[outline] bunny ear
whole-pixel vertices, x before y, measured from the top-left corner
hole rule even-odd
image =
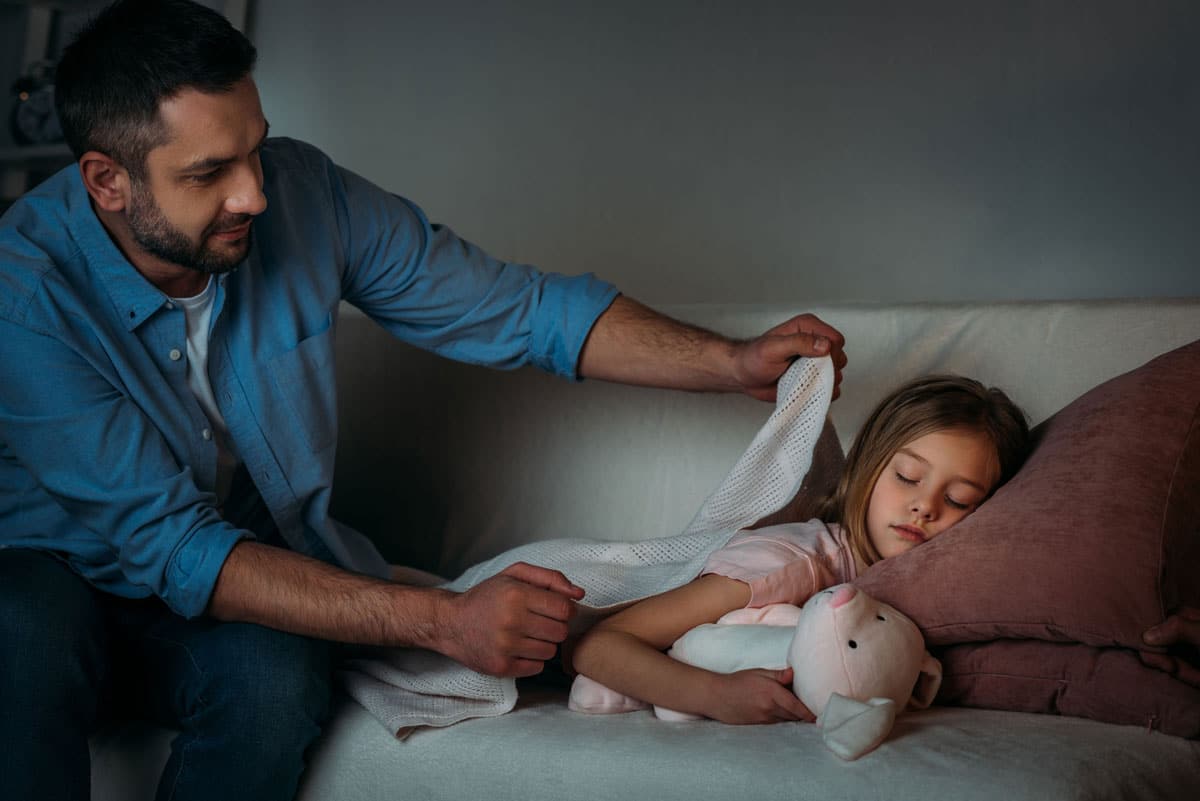
[[[942,666],[938,660],[926,652],[921,667],[909,704],[913,708],[924,709],[931,705],[936,696],[942,682]]]
[[[896,716],[896,703],[890,699],[873,698],[864,703],[833,692],[818,722],[823,730],[823,738],[827,747],[843,760],[852,761],[876,748],[890,733]]]

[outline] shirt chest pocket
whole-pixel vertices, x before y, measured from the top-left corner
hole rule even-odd
[[[275,357],[268,363],[272,381],[280,403],[287,409],[311,450],[316,453],[330,447],[336,442],[337,422],[337,409],[334,352],[334,329],[330,320],[323,331],[303,339],[293,348]]]

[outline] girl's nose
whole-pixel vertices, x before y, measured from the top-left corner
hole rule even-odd
[[[927,520],[932,519],[934,510],[934,504],[925,497],[921,496],[912,500],[911,505],[911,511],[920,517]]]

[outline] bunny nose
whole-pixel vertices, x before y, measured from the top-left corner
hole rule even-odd
[[[856,596],[857,591],[853,586],[844,585],[835,590],[830,603],[830,606],[835,609],[847,603]]]

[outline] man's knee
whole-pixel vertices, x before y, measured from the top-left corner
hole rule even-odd
[[[254,741],[306,744],[316,737],[328,717],[331,704],[331,646],[326,643],[250,624],[228,623],[219,627],[224,630],[221,650],[227,657],[204,667],[205,675],[200,692],[203,699],[197,717],[230,733],[239,733]]]
[[[200,621],[172,626],[174,646],[185,651],[189,669],[181,675],[187,685],[176,688],[187,696],[179,721],[184,731],[174,744],[164,780],[174,786],[201,783],[210,797],[277,798],[292,797],[305,764],[307,750],[320,734],[330,707],[330,645],[249,624]]]

